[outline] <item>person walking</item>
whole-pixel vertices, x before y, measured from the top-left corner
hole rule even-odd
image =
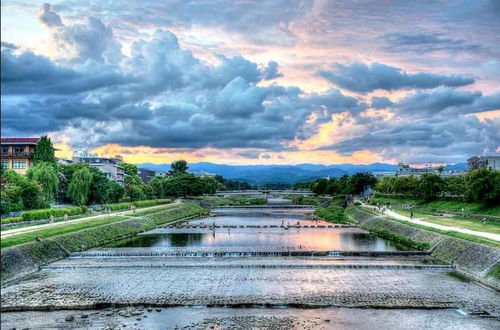
[[[49,222],[52,223],[53,223],[54,219],[54,217],[52,214],[49,218]]]
[[[66,212],[64,215],[64,221],[67,222],[68,220],[68,215]]]
[[[410,211],[410,219],[413,219],[413,211]]]

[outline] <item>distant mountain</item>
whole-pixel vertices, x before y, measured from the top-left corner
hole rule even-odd
[[[468,169],[468,167],[467,163],[456,163],[458,164],[449,165],[445,166],[445,170],[449,170],[447,171],[454,170],[463,171]]]
[[[375,163],[366,165],[344,164],[321,165],[317,164],[279,165],[230,165],[218,164],[207,162],[189,163],[189,172],[207,172],[221,175],[228,179],[244,181],[254,185],[269,183],[293,183],[310,181],[328,176],[333,177],[339,177],[343,175],[351,175],[360,172],[368,172],[372,173],[383,172],[396,172],[397,165],[382,163]],[[166,171],[170,170],[170,164],[161,164],[143,163],[136,166],[159,171]],[[444,169],[449,170],[460,170],[468,168],[466,163],[459,163],[454,165],[449,165]]]

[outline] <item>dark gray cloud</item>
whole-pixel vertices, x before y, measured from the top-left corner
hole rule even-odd
[[[381,109],[386,108],[392,105],[393,105],[393,103],[389,98],[385,97],[372,97],[370,107],[376,109]]]
[[[446,51],[454,53],[463,51],[474,52],[480,50],[481,46],[478,44],[472,43],[459,39],[446,38],[442,34],[429,32],[392,32],[384,35],[383,38],[387,44],[384,49],[394,52],[410,52],[419,54],[440,51]]]
[[[49,27],[60,27],[64,26],[60,17],[57,13],[53,11],[50,4],[46,3],[44,3],[40,9],[39,11],[38,18],[43,24]]]
[[[414,88],[423,89],[434,88],[440,86],[456,87],[468,85],[473,83],[474,79],[468,76],[450,75],[446,75],[424,72],[413,74],[405,72],[398,68],[378,63],[373,63],[369,66],[363,63],[352,63],[348,65],[337,64],[330,70],[322,70],[318,71],[318,75],[324,78],[342,88],[353,91],[362,93],[371,92],[378,89],[386,90],[390,91],[393,90]]]

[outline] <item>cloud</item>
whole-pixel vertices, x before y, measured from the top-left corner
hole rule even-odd
[[[41,22],[48,27],[52,28],[53,27],[63,27],[64,25],[60,17],[56,12],[52,11],[51,5],[47,3],[44,3],[40,9],[38,14],[38,18],[40,22]]]
[[[448,38],[442,37],[442,34],[429,32],[392,32],[384,34],[382,38],[388,43],[385,49],[394,52],[410,52],[419,54],[432,52],[443,51],[460,52],[465,51],[472,52],[480,50],[481,45],[467,42],[465,40]]]
[[[385,97],[372,97],[371,99],[371,103],[370,107],[376,109],[383,109],[393,105],[393,103],[389,98]]]
[[[335,65],[332,70],[321,70],[317,72],[318,75],[335,84],[341,88],[356,92],[365,93],[380,89],[389,91],[401,89],[407,89],[416,88],[421,89],[434,88],[439,86],[456,87],[468,85],[473,83],[474,79],[466,76],[452,75],[444,75],[424,72],[415,74],[407,73],[398,68],[378,63],[373,63],[369,66],[363,63],[356,62],[346,66],[341,64]]]

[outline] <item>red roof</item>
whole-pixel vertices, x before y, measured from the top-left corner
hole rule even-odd
[[[40,138],[0,138],[0,142],[3,143],[38,143],[39,139]]]

